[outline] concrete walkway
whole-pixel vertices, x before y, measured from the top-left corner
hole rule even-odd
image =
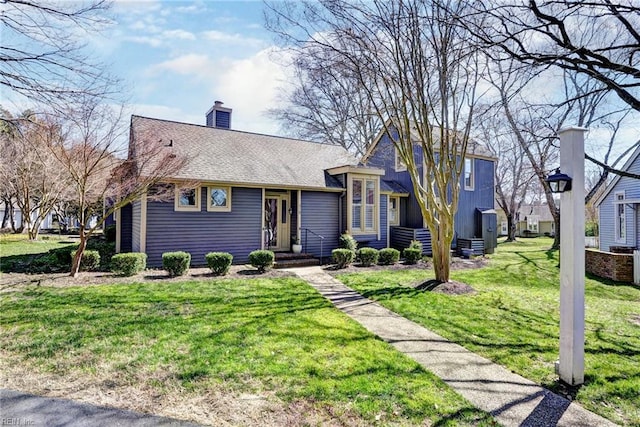
[[[2,420],[1,425],[6,426],[57,427],[101,427],[124,426],[147,427],[164,426],[187,427],[197,427],[197,424],[173,419],[118,409],[102,407],[78,402],[66,399],[42,397],[6,389],[0,389],[0,416]]]
[[[475,406],[491,414],[504,426],[527,426],[531,427],[554,426],[615,426],[617,425],[510,371],[451,342],[421,326],[394,313],[355,292],[325,272],[319,266],[288,269],[310,284],[337,307],[373,333],[416,361],[440,378]]]

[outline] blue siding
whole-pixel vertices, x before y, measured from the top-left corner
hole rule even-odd
[[[141,201],[135,201],[132,205],[132,241],[131,250],[134,252],[140,252],[141,242],[140,238],[140,234],[141,228],[140,229],[141,221]]]
[[[206,190],[201,192],[201,212],[174,212],[174,202],[147,202],[147,230],[146,251],[148,255],[147,264],[151,267],[161,267],[163,252],[182,250],[191,253],[193,266],[205,265],[204,254],[213,251],[223,251],[231,253],[234,257],[234,263],[247,263],[249,252],[261,248],[262,202],[262,189],[232,188],[232,212],[206,212]]]
[[[463,175],[460,179],[460,194],[458,208],[455,218],[455,228],[457,235],[465,237],[474,237],[480,231],[476,229],[476,208],[494,209],[494,162],[490,160],[474,158],[474,176],[475,185],[473,191],[464,190]],[[418,202],[413,192],[413,186],[409,172],[395,172],[395,149],[389,137],[385,135],[381,139],[367,162],[367,166],[382,168],[386,171],[384,179],[396,181],[410,191],[409,199],[401,199],[401,210],[400,225],[404,227],[417,228],[422,228],[424,224]],[[420,147],[416,147],[414,153],[421,181],[423,177],[423,154]]]
[[[309,232],[307,235],[307,240],[305,243],[305,228],[324,237],[322,245],[322,256],[324,260],[328,260],[331,255],[331,251],[338,247],[338,240],[340,234],[338,216],[339,218],[339,201],[341,193],[327,193],[321,192],[303,191],[301,195],[301,234],[303,247],[303,251],[319,258],[321,255],[321,246],[320,239]]]
[[[482,230],[477,224],[477,218],[479,214],[477,208],[486,209],[493,209],[495,197],[494,174],[494,162],[487,160],[474,158],[474,167],[475,179],[473,191],[465,190],[463,181],[464,177],[461,177],[458,210],[455,216],[455,229],[458,236],[465,238],[478,238],[482,237]]]
[[[627,246],[640,248],[640,212],[640,204],[631,205],[627,204],[625,209],[626,231],[626,238],[624,242],[616,241],[616,233],[615,208],[614,201],[616,192],[625,191],[625,199],[640,199],[640,181],[629,177],[621,177],[613,188],[612,188],[599,206],[600,228],[600,249],[604,251],[609,251],[611,246]],[[635,159],[627,169],[630,173],[640,174],[640,152]]]

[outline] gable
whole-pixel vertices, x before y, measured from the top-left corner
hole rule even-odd
[[[391,138],[390,138],[386,129],[397,135],[396,129],[391,124],[390,119],[376,136],[360,161],[365,164],[373,158],[380,158],[381,154],[385,158],[389,158],[393,159],[395,156],[395,147]],[[484,159],[494,161],[495,157],[488,151],[484,145],[474,140],[469,140],[466,153],[467,157],[484,158]],[[414,140],[414,155],[418,161],[421,157],[421,153],[419,141],[420,140],[417,131],[411,133],[412,142]],[[416,155],[419,150],[420,152],[416,157]],[[434,127],[434,132],[437,130]],[[438,150],[436,146],[436,152]]]
[[[151,138],[168,142],[165,148],[180,156],[184,156],[188,159],[185,167],[177,174],[171,178],[178,180],[189,180],[263,186],[282,186],[296,188],[325,189],[333,187],[333,181],[327,178],[325,170],[341,166],[357,164],[357,160],[342,147],[279,137],[148,118],[132,115],[131,124],[131,138]]]
[[[614,190],[625,188],[635,189],[637,191],[632,191],[633,195],[627,196],[630,198],[640,199],[640,180],[629,177],[624,177],[620,175],[616,175],[606,188],[604,192],[597,199],[594,204],[598,208]],[[627,160],[621,170],[640,175],[640,144]]]

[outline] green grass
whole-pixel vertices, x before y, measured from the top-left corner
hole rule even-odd
[[[30,241],[26,234],[0,234],[0,271],[4,272],[21,271],[27,269],[31,264],[39,255],[47,253],[49,250],[77,245],[77,241],[71,239],[67,236],[45,235],[40,235],[38,240]]]
[[[0,294],[0,334],[5,354],[11,355],[12,361],[41,372],[52,372],[64,376],[97,377],[107,375],[119,384],[144,384],[160,394],[179,389],[186,393],[204,393],[211,390],[230,390],[234,392],[272,391],[285,402],[305,401],[339,419],[346,416],[363,420],[367,424],[375,424],[378,416],[382,425],[494,425],[494,420],[487,414],[474,408],[437,378],[341,313],[304,282],[296,278],[218,280],[58,288],[37,287]]]
[[[501,244],[486,268],[453,271],[450,279],[470,284],[479,292],[474,295],[453,296],[413,290],[411,285],[433,277],[432,272],[411,270],[363,273],[341,275],[340,280],[369,298],[377,300],[388,308],[423,325],[447,338],[504,366],[523,376],[554,390],[560,389],[553,365],[558,356],[559,336],[559,279],[558,252],[549,250],[551,239],[539,238],[522,240],[511,244]],[[585,286],[586,311],[585,383],[577,392],[576,399],[582,406],[623,425],[640,426],[640,288],[587,278]]]

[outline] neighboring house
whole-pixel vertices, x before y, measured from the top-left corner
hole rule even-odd
[[[536,202],[526,205],[522,205],[520,209],[516,214],[516,236],[524,237],[545,235],[550,236],[555,236],[555,223],[553,217],[547,204],[542,202]]]
[[[407,173],[395,173],[392,163],[382,161],[382,153],[389,139],[379,138],[376,148],[369,153],[367,166],[360,163],[342,147],[285,138],[231,130],[231,110],[217,101],[207,114],[205,126],[134,116],[131,120],[131,138],[153,137],[167,142],[166,149],[189,159],[187,165],[170,181],[175,195],[171,201],[153,201],[145,196],[119,210],[116,216],[117,252],[137,251],[147,253],[149,267],[160,267],[163,252],[182,250],[191,253],[193,265],[204,265],[204,254],[213,251],[225,251],[234,255],[234,263],[246,263],[250,252],[257,249],[290,252],[293,241],[300,239],[304,252],[326,261],[338,245],[340,233],[349,232],[362,245],[381,249],[390,246],[394,227],[404,227],[425,230],[412,193]],[[483,156],[472,157],[470,183],[461,196],[458,235],[472,237],[477,234],[475,227],[476,207],[493,209],[493,161]]]
[[[600,250],[607,251],[618,250],[617,247],[640,249],[640,180],[616,175],[599,198],[595,201],[595,205],[598,209],[599,214]],[[640,145],[629,158],[621,170],[640,175]]]

